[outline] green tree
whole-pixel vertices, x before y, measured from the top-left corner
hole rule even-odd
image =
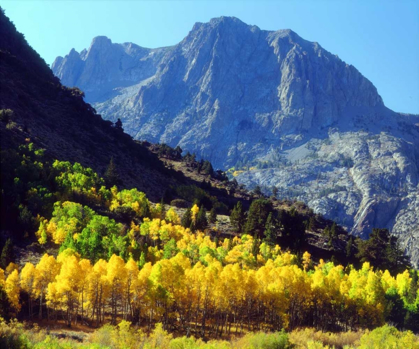
[[[164,245],[163,254],[163,258],[165,259],[169,259],[175,256],[179,251],[178,247],[177,249],[176,241],[172,238]]]
[[[267,219],[270,212],[272,212],[272,206],[270,201],[263,199],[259,199],[253,201],[249,209],[246,224],[244,230],[245,234],[252,235],[256,237],[262,237],[264,232]]]
[[[10,238],[8,239],[7,239],[5,244],[2,250],[1,257],[0,255],[1,265],[4,270],[9,264],[9,263],[14,262],[15,257],[13,248],[13,244]]]
[[[350,237],[346,245],[346,256],[347,258],[351,258],[353,253],[352,254],[353,244],[353,237]]]
[[[278,189],[276,186],[273,186],[272,189],[272,196],[275,198],[277,198],[279,190]]]
[[[311,215],[313,216],[310,216],[308,227],[309,232],[310,231],[313,231],[314,230],[316,225],[316,221],[315,216]]]
[[[166,215],[166,211],[165,207],[164,198],[162,198],[160,204],[160,210],[159,215],[160,213],[160,219],[164,219]]]
[[[115,129],[121,132],[123,132],[124,131],[122,121],[121,122],[120,118],[118,118],[114,125]]]
[[[266,221],[264,235],[264,241],[272,245],[276,243],[277,232],[276,231],[276,221],[273,217],[272,212],[270,212]]]
[[[305,240],[305,227],[303,221],[303,219],[293,207],[290,211],[282,210],[279,211],[278,220],[281,225],[281,236],[280,238],[281,242],[281,246],[288,247],[295,251],[300,250]]]
[[[181,219],[181,225],[186,228],[190,228],[190,227],[192,223],[192,217],[191,210],[189,207],[184,213]]]
[[[233,209],[230,215],[230,222],[234,230],[240,233],[243,231],[244,222],[245,216],[243,210],[241,201],[238,201],[236,205]]]
[[[336,239],[337,237],[337,227],[335,222],[334,221],[330,230],[330,235],[332,239]]]
[[[396,274],[402,272],[410,267],[409,261],[400,247],[397,237],[391,235],[388,229],[384,229],[374,228],[367,241],[358,240],[358,249],[359,251],[356,256],[362,262],[368,261],[375,267],[384,270],[388,270],[392,273]]]
[[[214,174],[214,170],[211,163],[208,161],[204,161],[201,168],[201,173],[212,176]]]
[[[412,277],[410,285],[408,294],[407,299],[409,303],[414,304],[416,300],[418,297],[418,271],[414,269],[412,269],[411,272],[411,277]]]
[[[260,186],[258,185],[257,184],[253,190],[253,192],[257,197],[261,197],[262,195],[262,191]]]
[[[197,217],[195,223],[195,230],[200,230],[202,231],[206,229],[208,225],[208,223],[206,215],[206,211],[204,207],[202,206],[201,206],[197,215]]]
[[[108,166],[105,172],[104,177],[105,183],[107,188],[110,188],[114,186],[119,184],[120,181],[118,172],[114,162],[113,157],[112,157]]]
[[[214,224],[216,223],[217,218],[216,209],[214,207],[210,210],[209,219],[209,223]]]
[[[0,316],[7,320],[9,320],[10,316],[9,314],[11,309],[11,306],[5,290],[4,289],[2,285],[0,285]]]

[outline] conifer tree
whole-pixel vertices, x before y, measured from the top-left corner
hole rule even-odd
[[[418,295],[418,287],[419,289],[418,280],[418,271],[414,269],[410,271],[412,276],[411,282],[409,288],[407,299],[409,303],[414,304],[416,300],[419,296]]]
[[[269,214],[272,210],[271,203],[267,200],[262,199],[258,199],[253,201],[249,209],[246,223],[244,231],[246,234],[258,237],[262,237],[265,230],[265,225]]]
[[[346,245],[346,256],[347,258],[351,258],[352,256],[353,241],[353,237],[350,237]]]
[[[257,184],[253,190],[253,193],[258,197],[260,198],[262,195],[262,191],[260,186],[258,185]]]
[[[241,201],[239,201],[233,209],[230,216],[230,222],[234,230],[240,233],[243,231],[244,221],[245,218],[243,210]]]
[[[105,183],[108,188],[110,188],[114,186],[119,184],[119,177],[117,169],[114,163],[114,161],[113,157],[112,157],[105,173],[104,176]]]
[[[192,209],[188,208],[183,215],[181,221],[181,225],[186,228],[190,228],[190,227],[192,223],[192,217],[191,210]]]
[[[216,209],[214,207],[210,210],[209,219],[209,223],[213,224],[216,223],[217,218]]]
[[[7,239],[6,243],[3,248],[0,259],[1,261],[1,266],[4,270],[11,262],[13,262],[15,257],[14,255],[13,244],[10,238],[8,239]]]
[[[208,223],[206,215],[206,211],[204,207],[202,206],[201,206],[198,212],[195,222],[195,228],[196,230],[200,230],[202,231],[206,229],[208,225]]]
[[[120,118],[118,118],[114,125],[115,129],[117,129],[117,130],[122,132],[124,131],[122,121],[121,122]]]
[[[270,212],[266,221],[264,235],[264,241],[268,243],[269,244],[273,244],[277,241],[276,240],[275,224],[274,219],[272,213],[273,212]]]

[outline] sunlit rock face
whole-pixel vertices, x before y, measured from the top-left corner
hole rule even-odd
[[[265,31],[230,17],[220,17],[205,23],[197,23],[183,40],[175,46],[156,49],[146,49],[131,43],[114,44],[106,37],[95,37],[89,49],[78,53],[73,50],[64,58],[58,57],[51,68],[65,85],[78,87],[86,93],[86,98],[104,118],[112,120],[121,119],[125,130],[135,138],[177,146],[209,160],[218,168],[227,169],[235,166],[243,171],[236,178],[250,187],[260,184],[268,194],[272,186],[278,186],[281,197],[290,197],[307,202],[315,211],[335,220],[355,234],[366,238],[373,227],[387,227],[398,236],[415,264],[419,261],[419,201],[418,197],[419,137],[419,116],[396,113],[386,108],[374,85],[352,66],[347,64],[315,43],[304,40],[291,30]],[[246,170],[257,163],[259,168]]]

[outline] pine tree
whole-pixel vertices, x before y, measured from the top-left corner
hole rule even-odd
[[[260,186],[258,185],[257,184],[253,190],[253,193],[258,197],[260,198],[262,195],[262,191]]]
[[[355,256],[363,262],[368,261],[374,266],[383,270],[388,270],[392,273],[400,273],[410,267],[410,263],[400,246],[397,237],[391,235],[388,229],[382,229],[374,228],[367,241],[359,240],[358,247],[359,253]]]
[[[311,216],[309,220],[308,229],[309,231],[313,231],[315,228],[316,221],[314,216]]]
[[[249,209],[246,224],[244,230],[245,234],[251,235],[253,236],[262,237],[265,230],[265,225],[269,214],[272,210],[272,206],[270,201],[263,199],[259,199],[253,201]]]
[[[257,260],[258,251],[259,251],[260,240],[256,237],[254,237],[252,245],[252,253],[256,260]]]
[[[119,184],[120,181],[117,169],[114,163],[113,157],[112,157],[105,173],[104,176],[105,183],[108,188],[110,188],[114,186]]]
[[[269,244],[275,244],[276,240],[275,224],[272,212],[270,212],[266,221],[264,235],[265,236],[264,241],[268,243]]]
[[[411,271],[412,277],[410,285],[408,294],[407,299],[409,303],[414,304],[418,295],[418,287],[419,289],[418,280],[418,271],[414,269],[412,270]]]
[[[209,219],[209,223],[214,224],[216,223],[217,218],[216,209],[214,207],[210,210]]]
[[[338,238],[337,237],[337,227],[335,222],[334,221],[330,230],[330,235],[332,239]]]
[[[13,244],[10,238],[8,239],[7,240],[5,245],[3,248],[0,259],[1,263],[1,267],[4,269],[12,262],[14,261],[15,257],[13,248]]]
[[[181,225],[186,228],[190,228],[190,227],[192,223],[192,217],[191,210],[192,209],[188,208],[183,215],[181,221]]]
[[[346,256],[347,258],[351,258],[352,256],[353,241],[353,237],[350,237],[350,238],[347,243],[346,246]]]
[[[195,223],[195,229],[198,230],[203,231],[207,228],[208,224],[207,218],[206,215],[206,211],[204,207],[202,206],[201,206],[197,215]]]
[[[160,204],[160,219],[165,219],[166,213],[165,207],[164,198],[162,198]]]
[[[122,132],[124,131],[122,121],[121,122],[120,118],[118,118],[114,125],[115,129],[117,129],[117,130]]]
[[[0,285],[0,315],[7,320],[9,320],[10,316],[10,314],[9,316],[11,306],[7,294],[2,285]]]
[[[243,231],[244,222],[244,218],[245,218],[242,206],[242,203],[239,201],[233,209],[230,216],[230,222],[234,230],[240,233]]]

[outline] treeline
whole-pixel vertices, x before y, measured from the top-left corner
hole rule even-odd
[[[180,161],[184,163],[188,167],[194,169],[200,174],[208,175],[216,179],[223,181],[228,181],[228,178],[224,172],[220,170],[214,170],[214,169],[210,161],[201,159],[202,160],[197,160],[196,154],[191,154],[188,152],[182,156],[183,150],[178,146],[173,148],[166,144],[152,144],[146,141],[140,143],[146,146],[155,153],[161,158]]]
[[[405,272],[393,277],[388,272],[374,271],[367,262],[361,270],[347,269],[326,262],[312,268],[309,254],[304,255],[302,269],[297,265],[295,256],[280,252],[279,248],[263,250],[255,257],[250,253],[251,238],[247,241],[237,241],[232,250],[227,252],[225,265],[210,254],[211,247],[201,247],[197,252],[192,252],[195,244],[186,244],[188,239],[194,240],[194,234],[181,239],[177,245],[180,250],[185,250],[168,259],[160,259],[154,263],[148,262],[141,267],[132,258],[125,263],[121,257],[114,255],[108,261],[101,259],[93,264],[87,259],[80,258],[74,250],[67,249],[56,258],[45,254],[37,265],[28,263],[19,271],[15,265],[9,265],[6,271],[0,270],[0,286],[4,291],[16,316],[20,311],[31,317],[35,316],[33,309],[36,304],[39,318],[46,316],[51,320],[65,319],[69,325],[82,321],[98,326],[108,321],[115,324],[119,318],[150,328],[160,321],[165,329],[205,338],[242,333],[249,331],[268,331],[310,326],[323,330],[345,330],[359,328],[373,328],[384,324],[387,319],[402,328],[418,329],[418,295],[417,272]],[[265,259],[266,253],[271,254],[273,258]],[[198,257],[194,264],[193,253]],[[255,263],[257,267],[249,267]],[[212,244],[208,241],[202,244]]]

